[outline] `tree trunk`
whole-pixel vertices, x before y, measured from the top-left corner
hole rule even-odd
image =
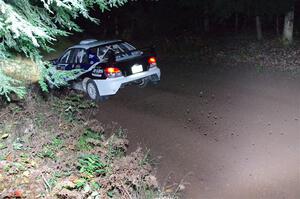
[[[205,16],[204,21],[204,32],[207,33],[211,30],[210,29],[209,24],[210,26],[209,21],[209,17],[207,16]]]
[[[283,40],[288,42],[290,45],[293,41],[293,31],[294,15],[294,10],[292,10],[287,13],[286,14],[284,20],[283,36]]]
[[[280,16],[276,15],[276,33],[278,37],[280,34],[279,21],[279,17]]]
[[[238,13],[235,13],[235,32],[238,32],[239,24],[239,17]]]
[[[257,38],[259,41],[262,40],[262,30],[260,16],[256,16],[256,26]]]

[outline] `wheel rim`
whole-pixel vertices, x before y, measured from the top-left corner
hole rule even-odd
[[[95,99],[96,99],[97,93],[95,86],[91,83],[90,82],[87,86],[87,91],[90,98]]]
[[[138,85],[143,86],[145,85],[145,79],[142,79],[140,84]]]

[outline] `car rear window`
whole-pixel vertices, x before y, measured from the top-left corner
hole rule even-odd
[[[106,59],[106,53],[110,50],[112,50],[115,54],[117,59],[121,58],[125,56],[129,56],[133,54],[130,52],[134,50],[137,49],[128,43],[126,42],[119,42],[121,43],[116,43],[108,45],[95,47],[90,49],[90,53],[91,53],[98,56],[97,57],[101,60]]]

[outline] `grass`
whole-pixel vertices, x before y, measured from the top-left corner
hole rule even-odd
[[[54,150],[48,147],[45,147],[38,155],[39,157],[44,158],[56,159],[56,154]]]
[[[84,176],[88,178],[92,178],[93,177],[102,175],[106,173],[107,171],[107,165],[101,161],[100,157],[97,155],[91,154],[87,154],[79,157],[78,161],[78,165],[79,171]]]
[[[78,142],[76,146],[78,150],[83,151],[87,151],[92,149],[94,145],[90,142],[92,141],[96,141],[96,142],[100,140],[100,141],[103,140],[103,133],[96,132],[90,129],[86,129],[84,133],[80,136]]]
[[[34,121],[38,128],[39,128],[43,127],[43,123],[44,124],[46,119],[44,113],[37,113],[35,119],[34,117]]]
[[[19,138],[17,138],[13,143],[12,145],[14,150],[21,150],[25,149],[23,143],[23,141]]]
[[[72,94],[63,99],[55,98],[54,100],[58,102],[54,104],[53,103],[55,111],[58,112],[59,116],[64,118],[68,122],[76,122],[80,120],[79,114],[85,109],[96,108],[97,106],[95,103],[95,102],[84,100],[83,99],[82,95]]]
[[[123,147],[121,146],[115,146],[116,140],[119,138],[115,135],[113,135],[109,138],[108,143],[108,147],[107,151],[106,158],[109,163],[114,159],[116,158],[120,158],[124,156],[125,155],[125,151]]]
[[[3,136],[5,134],[9,134],[14,131],[15,127],[16,126],[12,123],[8,124],[0,124],[0,136]]]
[[[38,153],[38,156],[42,158],[48,158],[53,159],[53,160],[57,158],[56,155],[56,154],[59,150],[63,148],[63,140],[59,138],[55,137],[56,138],[53,138],[51,142],[49,142],[51,143],[44,146],[42,151]]]
[[[148,164],[153,165],[154,163],[153,164],[153,159],[151,159],[150,154],[150,150],[148,149],[145,153],[144,157],[143,158],[142,160],[141,158],[140,165],[142,166]]]
[[[21,163],[17,162],[13,162],[9,164],[7,164],[5,165],[3,170],[9,174],[16,174],[18,173],[26,170],[26,167]]]

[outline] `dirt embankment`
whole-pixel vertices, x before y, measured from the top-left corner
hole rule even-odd
[[[174,191],[178,185],[170,188],[168,193],[162,188],[158,184],[147,152],[137,147],[134,151],[127,153],[129,142],[123,129],[116,125],[105,126],[93,119],[94,113],[97,109],[97,105],[90,101],[85,100],[82,95],[67,93],[65,97],[48,96],[48,100],[38,95],[29,94],[24,102],[13,103],[5,105],[1,110],[0,117],[0,198],[88,198],[178,198]]]

